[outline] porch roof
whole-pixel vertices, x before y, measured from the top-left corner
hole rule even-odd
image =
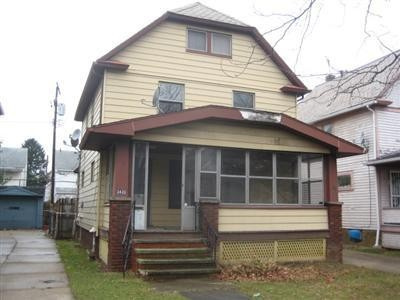
[[[124,120],[95,126],[87,129],[81,141],[80,148],[86,150],[93,150],[97,151],[103,149],[116,140],[133,137],[140,132],[152,129],[210,119],[262,124],[270,126],[274,126],[285,129],[293,133],[303,136],[326,146],[340,157],[360,154],[364,153],[364,149],[350,142],[333,135],[325,132],[313,126],[281,113],[276,113],[264,111],[248,110],[236,108],[211,105],[188,109],[178,112],[154,115]]]
[[[391,152],[383,155],[373,160],[368,161],[367,164],[369,166],[386,165],[397,164],[397,166],[400,162],[400,150],[396,150],[396,151]]]

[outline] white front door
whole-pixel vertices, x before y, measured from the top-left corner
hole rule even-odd
[[[181,230],[191,231],[196,229],[196,214],[195,201],[196,195],[195,191],[196,175],[196,149],[192,147],[184,147],[182,153],[182,194],[181,217]]]

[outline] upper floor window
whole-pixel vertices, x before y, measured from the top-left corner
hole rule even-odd
[[[212,32],[193,29],[188,29],[188,39],[187,46],[188,50],[196,51],[216,55],[228,56],[229,58],[231,55],[231,43],[232,39],[231,35],[216,32]]]
[[[184,95],[184,85],[181,84],[162,82],[159,83],[157,102],[158,109],[160,113],[165,113],[181,111],[183,109]]]
[[[252,93],[238,91],[234,91],[233,94],[233,105],[234,107],[243,108],[254,108],[254,94]]]

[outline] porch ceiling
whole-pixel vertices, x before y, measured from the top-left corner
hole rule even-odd
[[[97,151],[105,148],[116,140],[130,138],[140,132],[152,129],[210,119],[252,123],[278,127],[299,135],[326,146],[340,157],[361,154],[365,152],[363,148],[331,134],[325,132],[315,127],[283,114],[263,111],[246,110],[237,108],[209,105],[173,113],[154,115],[98,125],[87,129],[81,141],[80,148],[86,150],[93,150]]]

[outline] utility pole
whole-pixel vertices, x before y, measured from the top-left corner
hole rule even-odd
[[[55,234],[54,229],[55,231],[55,216],[54,205],[55,183],[55,163],[56,141],[56,135],[58,108],[58,95],[60,94],[60,90],[57,82],[56,84],[56,88],[54,102],[53,101],[54,109],[53,129],[52,158],[51,179],[51,184],[50,205],[50,215],[51,219],[50,230],[50,234],[53,235]]]

